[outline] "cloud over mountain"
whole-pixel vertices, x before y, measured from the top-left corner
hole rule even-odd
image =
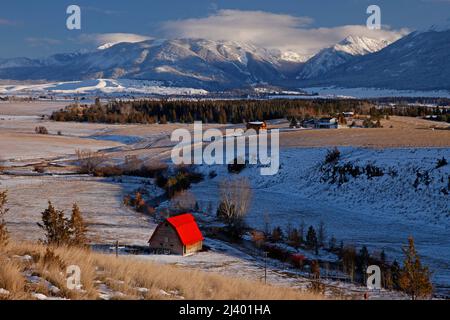
[[[145,41],[153,38],[148,36],[138,34],[128,33],[105,33],[101,34],[81,34],[78,40],[85,43],[92,43],[96,45],[113,44],[122,43],[135,43]]]
[[[326,47],[333,45],[349,35],[373,38],[392,42],[409,32],[405,29],[391,30],[388,26],[381,30],[370,30],[364,25],[348,25],[329,28],[317,28],[311,27],[314,21],[308,17],[299,17],[286,14],[280,14],[261,11],[220,10],[207,17],[168,21],[163,24],[162,31],[165,36],[173,38],[201,38],[213,40],[229,40],[247,42],[263,47],[271,49],[292,50],[305,55],[311,55]]]

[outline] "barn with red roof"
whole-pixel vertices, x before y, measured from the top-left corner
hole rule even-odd
[[[158,226],[149,241],[150,248],[153,252],[170,254],[189,255],[202,250],[203,242],[204,239],[200,230],[192,214],[184,214],[173,217],[167,219]]]

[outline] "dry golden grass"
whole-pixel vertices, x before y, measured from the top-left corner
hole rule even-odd
[[[448,124],[407,117],[391,117],[391,120],[382,120],[383,128],[375,129],[351,129],[329,130],[303,130],[284,132],[280,135],[280,144],[284,147],[318,147],[341,146],[373,147],[380,148],[415,147],[450,147],[450,130],[441,130],[449,126]]]
[[[174,266],[160,265],[130,257],[115,257],[77,248],[55,248],[46,254],[46,246],[29,243],[11,243],[1,252],[0,287],[9,291],[11,295],[0,297],[5,299],[33,299],[32,293],[38,293],[57,298],[78,299],[99,299],[99,287],[108,288],[111,299],[177,299],[182,298],[190,300],[204,299],[211,300],[238,300],[242,299],[257,300],[263,299],[278,300],[300,300],[321,299],[323,296],[300,292],[290,288],[267,285],[242,279],[229,278],[215,274],[183,269]],[[78,265],[81,270],[81,280],[83,291],[72,291],[66,288],[66,277],[65,270],[68,265]],[[27,277],[32,276],[43,281],[31,283]],[[50,289],[49,283],[61,290],[56,293]],[[27,254],[32,259],[23,259]]]
[[[25,279],[21,272],[22,270],[21,266],[16,263],[0,257],[0,289],[6,290],[10,292],[8,298],[13,299],[26,299],[27,295],[25,291]],[[2,295],[0,295],[0,300],[2,299]]]

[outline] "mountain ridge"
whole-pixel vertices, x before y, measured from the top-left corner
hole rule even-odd
[[[314,87],[334,86],[350,88],[364,87],[369,88],[425,90],[448,90],[450,86],[450,79],[445,75],[450,74],[450,30],[438,31],[434,27],[424,31],[416,31],[392,43],[379,39],[351,36],[336,44],[319,52],[310,58],[295,52],[261,48],[252,44],[233,41],[217,41],[202,39],[152,39],[135,43],[111,43],[100,46],[96,51],[58,54],[42,59],[17,58],[0,60],[0,79],[22,81],[34,80],[57,81],[77,81],[97,79],[123,79],[157,81],[167,86],[203,89],[210,91],[225,91],[238,88],[249,88],[268,85],[291,89]]]

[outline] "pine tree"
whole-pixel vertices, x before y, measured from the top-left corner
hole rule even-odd
[[[56,210],[50,201],[48,203],[48,208],[42,212],[42,223],[38,223],[39,227],[44,230],[46,238],[44,242],[49,245],[54,245],[58,246],[62,245],[66,245],[70,243],[70,238],[71,234],[70,229],[69,222],[64,216],[64,211]]]
[[[324,222],[322,220],[319,224],[318,231],[318,244],[320,247],[324,247],[326,239],[326,235]]]
[[[276,242],[281,241],[283,238],[283,233],[281,228],[279,227],[275,227],[272,232],[272,240]]]
[[[77,204],[74,204],[73,206],[71,218],[69,223],[70,227],[71,235],[71,239],[70,243],[73,245],[82,247],[87,245],[87,238],[86,234],[87,232],[87,228],[82,217],[82,215],[79,208]]]
[[[335,250],[337,245],[337,241],[335,237],[333,236],[332,236],[329,241],[329,249],[331,250]]]
[[[307,233],[306,240],[306,244],[307,248],[311,250],[313,249],[317,252],[315,253],[318,254],[318,242],[316,232],[313,226],[310,226]]]
[[[300,241],[301,243],[305,242],[305,232],[306,226],[304,221],[302,219],[299,229],[299,233]]]
[[[386,265],[387,258],[384,249],[383,249],[380,254],[380,261],[383,266]]]
[[[432,285],[430,281],[430,273],[427,267],[421,265],[420,258],[415,250],[414,240],[411,236],[408,240],[408,248],[402,248],[405,256],[404,265],[400,273],[399,283],[401,290],[411,296],[412,300],[416,300],[417,298],[428,297],[432,294]]]
[[[400,285],[399,281],[400,277],[400,273],[401,269],[399,264],[397,260],[394,260],[391,266],[390,271],[392,279],[392,283],[393,289],[398,290],[400,290]]]
[[[362,283],[364,283],[366,279],[366,272],[369,265],[370,255],[366,246],[363,246],[360,251],[358,256],[357,257],[357,271],[361,277]]]
[[[6,225],[5,216],[9,210],[6,206],[7,202],[7,193],[7,191],[0,192],[0,249],[8,244],[9,235],[8,232]]]
[[[294,117],[292,117],[290,123],[290,127],[292,128],[296,128],[298,126],[298,122],[296,118]]]

